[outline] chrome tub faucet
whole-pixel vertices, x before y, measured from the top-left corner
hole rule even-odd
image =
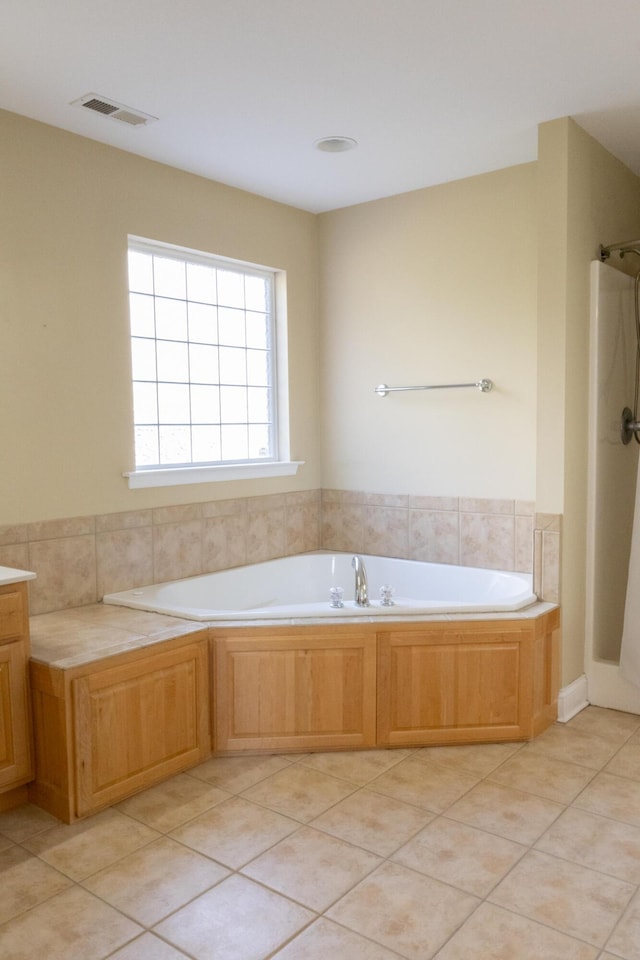
[[[355,602],[357,606],[366,607],[370,605],[368,597],[368,585],[366,571],[362,558],[358,555],[354,555],[352,561],[352,565],[355,571]]]

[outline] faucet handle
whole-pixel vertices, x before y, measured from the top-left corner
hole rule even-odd
[[[382,585],[379,590],[380,600],[381,606],[394,606],[394,601],[392,598],[395,591],[394,587],[387,585]]]
[[[334,586],[329,589],[330,599],[329,607],[334,608],[340,608],[344,607],[343,598],[344,591],[342,587]]]

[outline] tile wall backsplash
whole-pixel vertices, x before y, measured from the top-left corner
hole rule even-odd
[[[322,490],[322,545],[327,549],[360,551],[434,562],[447,563],[529,572],[533,571],[534,503],[521,501],[418,496],[381,495],[346,491]]]
[[[534,590],[542,599],[559,602],[560,516],[534,513],[534,503],[521,501],[379,494],[334,490],[314,490],[8,526],[0,527],[0,564],[35,571],[38,578],[30,583],[31,615],[92,603],[108,593],[323,548],[534,573]]]

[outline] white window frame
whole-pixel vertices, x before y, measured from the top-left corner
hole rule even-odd
[[[273,289],[271,343],[272,369],[271,379],[274,456],[270,458],[167,464],[138,465],[133,469],[124,473],[130,488],[152,487],[294,475],[303,461],[290,461],[289,454],[288,388],[286,375],[287,363],[286,308],[285,272],[262,266],[129,235],[127,252],[134,250],[176,259],[182,262],[201,263],[255,275],[269,275],[272,279]],[[133,395],[133,370],[131,383]],[[132,403],[132,426],[134,420]]]

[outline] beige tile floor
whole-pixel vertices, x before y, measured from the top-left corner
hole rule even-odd
[[[275,757],[214,759],[76,825],[63,825],[31,805],[0,815],[0,959],[11,960],[401,960],[640,960],[640,717],[589,707],[567,724],[556,724],[533,743]]]

